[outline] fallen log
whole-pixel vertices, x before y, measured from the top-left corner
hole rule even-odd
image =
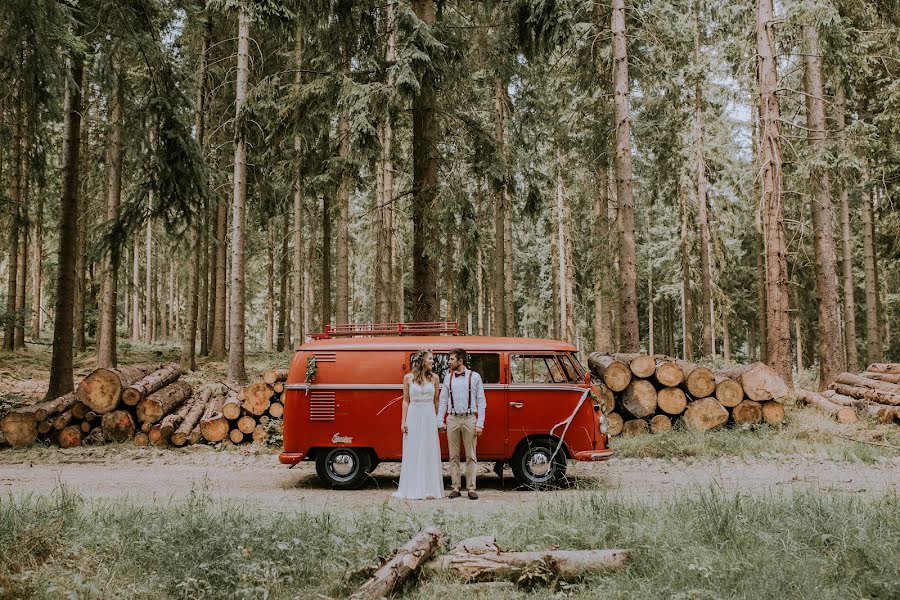
[[[56,416],[53,420],[53,428],[58,431],[61,431],[69,425],[72,419],[72,410],[68,410]]]
[[[622,435],[635,435],[644,434],[649,432],[649,425],[647,421],[643,419],[634,419],[626,421],[623,425]]]
[[[215,395],[209,402],[203,415],[200,420],[200,428],[203,438],[211,443],[220,442],[228,436],[230,428],[228,421],[222,412],[225,396],[223,395]]]
[[[42,402],[32,407],[35,417],[39,421],[43,421],[54,415],[72,408],[77,401],[76,392],[71,392],[53,400]]]
[[[282,382],[286,381],[288,376],[289,370],[287,369],[274,369],[265,371],[263,375],[263,380],[266,384],[273,385],[278,382]]]
[[[123,442],[132,439],[136,433],[135,424],[130,413],[124,410],[118,410],[104,414],[101,420],[101,425],[105,439],[110,442]]]
[[[757,362],[734,369],[717,371],[717,374],[737,381],[742,387],[746,396],[751,400],[762,401],[782,398],[789,393],[789,388],[781,377],[769,366],[761,362]]]
[[[273,402],[270,406],[268,412],[271,417],[276,418],[282,418],[284,410],[283,404],[279,402]]]
[[[845,424],[857,423],[858,419],[856,413],[852,408],[840,405],[835,403],[818,393],[809,391],[801,388],[795,388],[795,394],[797,399],[814,406],[828,413],[839,422]]]
[[[867,371],[862,374],[863,377],[870,379],[896,384],[900,384],[900,374],[891,374]]]
[[[733,420],[736,425],[743,425],[747,424],[752,425],[761,423],[763,420],[763,411],[760,403],[746,398],[733,408],[731,413]]]
[[[136,416],[140,422],[145,423],[155,424],[166,415],[181,406],[191,397],[192,391],[191,385],[183,381],[175,381],[175,382],[146,396],[136,406]]]
[[[88,406],[77,400],[71,408],[72,418],[79,420],[83,420],[88,412],[92,412]]]
[[[160,435],[170,441],[176,429],[180,426],[198,398],[192,395],[176,412],[165,416],[160,423]]]
[[[711,370],[705,367],[696,364],[681,360],[675,360],[676,364],[681,368],[684,374],[684,379],[682,386],[693,398],[698,399],[708,397],[714,393],[716,384],[715,380],[715,376]]]
[[[123,390],[149,373],[155,371],[158,367],[147,365],[139,366],[121,366],[116,369],[102,368],[97,369],[92,372],[80,382],[76,390],[76,397],[93,411],[98,414],[104,415],[114,410],[119,404]]]
[[[785,413],[784,406],[780,401],[774,400],[771,400],[762,402],[763,420],[769,425],[773,426],[781,424],[785,418]]]
[[[187,440],[189,444],[193,445],[198,443],[203,440],[202,432],[198,423],[191,431]]]
[[[650,421],[650,431],[653,433],[660,433],[671,429],[672,425],[671,418],[665,415],[659,414],[653,417]]]
[[[667,387],[658,391],[657,396],[657,400],[658,408],[669,415],[679,415],[686,409],[687,401],[684,391],[678,387]]]
[[[655,361],[655,378],[660,385],[666,387],[675,387],[680,385],[684,380],[684,374],[681,368],[673,362],[665,359],[657,358]]]
[[[855,398],[841,394],[834,390],[830,390],[822,391],[821,395],[836,404],[853,408],[861,412],[865,412],[881,423],[886,424],[893,422],[896,418],[900,418],[900,407],[897,407],[875,403],[868,400]]]
[[[241,401],[241,407],[249,413],[258,416],[264,414],[271,404],[271,400],[274,393],[270,387],[265,383],[257,383],[241,388],[238,396]]]
[[[159,390],[164,388],[178,379],[182,373],[180,365],[176,362],[165,365],[128,386],[122,391],[122,400],[124,404],[131,406],[137,406],[141,400]]]
[[[623,431],[624,422],[623,418],[617,412],[613,412],[606,415],[607,419],[607,433],[610,437],[619,435]]]
[[[632,378],[632,374],[628,365],[616,360],[610,356],[594,352],[590,354],[588,358],[589,369],[598,377],[614,392],[621,392],[626,389]]]
[[[682,419],[688,429],[695,431],[706,431],[723,425],[727,422],[729,415],[728,411],[717,402],[716,398],[708,397],[689,403]]]
[[[435,527],[429,527],[415,535],[410,541],[396,551],[393,557],[384,564],[351,596],[351,600],[379,600],[383,597],[389,596],[396,587],[409,577],[435,553],[441,543],[441,531]]]
[[[656,389],[651,382],[645,379],[633,379],[622,394],[622,406],[635,417],[642,418],[653,414],[657,407],[657,393]]]
[[[13,447],[22,447],[30,445],[36,440],[38,432],[36,416],[31,412],[15,412],[7,413],[0,421],[0,429],[9,444]]]
[[[715,396],[718,402],[723,406],[733,408],[742,402],[744,395],[744,391],[741,384],[729,378],[719,375],[715,376],[716,381]]]
[[[614,359],[627,365],[634,376],[644,379],[648,378],[654,375],[656,368],[656,361],[655,357],[646,354],[632,353],[618,353],[611,355]]]
[[[39,421],[37,424],[37,428],[38,434],[46,434],[52,430],[52,423],[49,419],[44,421]]]
[[[883,392],[894,395],[900,395],[900,387],[896,384],[884,381],[873,379],[850,373],[845,372],[837,375],[834,381],[838,383],[853,386],[863,387]]]
[[[873,363],[867,367],[866,371],[879,373],[900,375],[900,363]]]
[[[232,420],[238,419],[241,415],[241,403],[237,393],[233,391],[229,391],[223,404],[223,413],[227,419]]]
[[[836,382],[832,384],[831,388],[841,394],[857,398],[869,400],[876,403],[894,406],[900,406],[900,394],[893,394],[879,390],[858,386],[849,385]]]
[[[82,435],[83,433],[79,425],[71,425],[62,429],[59,433],[57,440],[58,443],[61,448],[69,448],[83,445],[82,444]]]
[[[199,437],[199,422],[206,410],[211,398],[215,395],[223,394],[228,390],[222,384],[207,384],[201,388],[198,398],[192,404],[182,422],[177,428],[170,438],[171,443],[176,446],[184,446],[192,437],[192,433],[196,427]]]

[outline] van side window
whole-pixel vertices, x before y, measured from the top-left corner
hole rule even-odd
[[[468,354],[469,361],[467,365],[468,368],[480,374],[484,384],[500,384],[500,355],[495,353],[487,353],[485,354]]]
[[[438,377],[440,382],[443,382],[449,370],[449,353],[433,353],[434,364],[433,365],[433,371]]]
[[[565,355],[557,357],[562,366],[567,381],[573,383],[578,383],[582,381],[582,377],[569,356]]]
[[[566,381],[554,355],[510,355],[511,383],[560,383]]]

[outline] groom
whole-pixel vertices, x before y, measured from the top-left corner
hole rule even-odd
[[[449,370],[441,388],[437,419],[439,431],[447,431],[452,491],[448,497],[455,498],[460,497],[460,441],[464,445],[466,457],[466,481],[468,498],[474,500],[478,498],[475,488],[476,470],[476,441],[483,431],[486,406],[486,401],[481,375],[466,368],[467,355],[462,348],[451,349],[449,360]],[[443,423],[446,415],[446,425]]]

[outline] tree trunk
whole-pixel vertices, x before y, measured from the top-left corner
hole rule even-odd
[[[322,249],[321,306],[320,312],[321,318],[321,326],[323,331],[328,324],[332,322],[331,317],[331,286],[332,280],[331,265],[332,235],[331,208],[331,203],[329,194],[323,194]]]
[[[199,339],[199,356],[208,356],[210,339],[209,316],[210,293],[209,226],[209,207],[203,206],[200,228],[199,250],[200,254],[200,269],[198,275],[199,282],[198,303],[197,331]]]
[[[838,194],[840,201],[840,218],[841,232],[843,299],[844,342],[846,358],[846,370],[853,372],[859,371],[856,341],[856,330],[855,307],[853,273],[853,246],[852,242],[849,203],[849,193],[845,186],[840,184]],[[845,94],[843,82],[836,86],[834,102],[835,117],[840,143],[842,147],[846,145],[845,127]]]
[[[757,0],[757,79],[759,91],[760,139],[759,176],[761,181],[763,230],[766,258],[766,289],[768,362],[788,385],[792,386],[788,289],[787,252],[783,203],[783,170],[780,127],[780,110],[777,92],[778,84],[774,35],[774,18],[773,0]]]
[[[595,184],[596,188],[593,205],[593,224],[595,263],[600,268],[594,279],[594,325],[595,351],[602,353],[609,353],[613,351],[612,344],[612,325],[608,308],[611,303],[609,280],[611,273],[609,257],[609,238],[610,234],[609,211],[609,189],[608,172],[604,157],[604,163],[597,170],[595,174]]]
[[[857,422],[858,418],[853,408],[842,406],[833,402],[820,394],[796,387],[794,391],[798,400],[817,407],[833,416],[839,423],[846,424],[852,424]]]
[[[43,278],[42,271],[44,257],[43,252],[44,195],[39,193],[37,199],[36,213],[34,219],[34,231],[32,249],[32,302],[31,337],[35,340],[40,340],[43,320],[42,307]]]
[[[880,404],[895,406],[900,406],[900,392],[889,392],[862,386],[844,384],[835,382],[831,387],[838,393],[856,398],[868,400]]]
[[[239,16],[238,62],[236,89],[236,118],[237,126],[234,159],[234,182],[232,228],[232,260],[230,314],[230,337],[228,361],[228,377],[236,381],[246,381],[244,357],[245,328],[244,324],[245,292],[245,245],[244,241],[246,184],[246,134],[242,124],[244,107],[247,98],[249,74],[249,36],[250,18],[246,8],[242,5]]]
[[[416,535],[396,552],[393,557],[380,567],[349,599],[354,600],[378,600],[383,597],[390,596],[395,588],[407,579],[435,553],[441,545],[441,531],[436,527],[429,527]]]
[[[681,235],[680,252],[682,275],[682,288],[681,292],[682,308],[682,326],[683,356],[686,361],[693,361],[693,342],[692,325],[693,321],[692,310],[690,262],[690,246],[688,234],[688,214],[684,190],[679,185],[679,195]]]
[[[436,201],[438,184],[436,102],[436,84],[434,74],[429,67],[422,77],[418,94],[413,98],[412,105],[413,198],[412,203],[413,241],[412,257],[413,265],[413,321],[436,321],[439,317],[439,302],[436,291],[437,274],[435,257],[436,225],[433,207]],[[435,25],[435,9],[433,0],[412,0],[413,9],[418,19],[430,29]]]
[[[180,365],[176,363],[170,363],[152,372],[128,386],[122,392],[122,400],[125,405],[131,406],[135,406],[145,397],[161,389],[178,380],[182,373],[182,369]]]
[[[16,309],[14,339],[13,347],[18,350],[25,348],[24,336],[25,332],[26,310],[26,294],[28,270],[28,238],[30,231],[29,206],[29,167],[30,137],[28,127],[28,119],[24,116],[23,135],[19,188],[19,212],[20,216],[18,238],[17,261],[18,259],[16,290]]]
[[[18,265],[18,236],[20,216],[20,204],[18,200],[19,190],[20,148],[21,140],[20,129],[16,118],[17,125],[15,137],[13,143],[13,162],[12,191],[13,201],[10,205],[9,215],[10,221],[8,243],[8,276],[7,285],[5,323],[2,349],[12,351],[14,342],[16,305],[16,289]],[[0,154],[0,174],[2,174],[3,167],[2,154]]]
[[[153,265],[153,223],[152,219],[148,219],[146,228],[145,249],[145,342],[151,344],[155,342],[156,338],[156,308],[157,298],[155,292],[155,283]],[[148,211],[152,211],[153,205],[153,190],[148,190]],[[151,128],[150,134],[150,145],[152,149],[154,141],[154,136]]]
[[[694,113],[695,177],[700,234],[701,288],[702,342],[702,355],[709,357],[714,356],[714,338],[712,318],[712,279],[710,253],[710,235],[707,208],[707,184],[704,139],[703,108],[703,96],[702,92],[703,80],[701,64],[700,14],[700,2],[695,2],[695,13],[694,60],[699,72],[695,82]]]
[[[88,174],[90,170],[90,150],[89,141],[90,137],[87,133],[80,138],[79,169],[81,176],[76,183],[76,204],[73,210],[75,214],[74,251],[73,324],[74,333],[73,338],[75,352],[82,352],[86,350],[85,329],[85,292],[87,272],[86,250],[87,242],[87,223],[90,206],[89,181]],[[83,99],[84,105],[83,109],[85,132],[89,130],[90,103],[88,92]],[[88,74],[85,70],[82,75],[82,79],[79,83],[82,90],[89,90],[90,85]]]
[[[549,337],[559,339],[562,335],[561,307],[562,299],[560,294],[559,275],[561,262],[558,231],[559,227],[559,215],[555,201],[550,207],[549,213],[550,235],[550,247],[551,263],[550,276],[551,298],[551,318],[548,323],[548,328],[550,328]],[[496,264],[498,259],[494,258],[491,262]],[[496,271],[496,267],[492,268]]]
[[[224,386],[216,384],[209,384],[202,388],[199,395],[191,404],[182,421],[172,435],[170,440],[172,444],[179,447],[184,445],[204,414],[212,396],[225,390]]]
[[[612,0],[611,28],[613,39],[613,69],[616,143],[616,181],[619,216],[619,258],[621,285],[621,351],[636,352],[640,349],[636,284],[634,225],[634,205],[632,189],[632,161],[630,141],[631,134],[630,119],[630,99],[625,17],[625,0]]]
[[[506,281],[503,271],[507,251],[505,237],[506,205],[505,198],[507,185],[504,172],[501,181],[494,184],[494,237],[495,247],[493,259],[492,281],[493,303],[492,334],[498,336],[507,335],[505,306],[506,288]],[[505,164],[505,123],[507,115],[507,104],[506,83],[498,73],[494,75],[494,138],[498,154],[497,159]],[[553,279],[555,287],[553,297],[556,301],[554,306],[557,313],[554,317],[554,323],[559,320],[559,297],[558,260],[554,268]],[[558,326],[553,335],[558,338],[561,334]],[[554,207],[553,213],[558,223],[558,212]],[[558,249],[558,238],[555,238],[553,243]]]
[[[811,174],[811,207],[814,236],[816,287],[818,302],[820,389],[826,388],[836,374],[843,370],[842,348],[836,255],[834,243],[830,177],[828,172],[814,163]],[[815,160],[823,151],[826,139],[826,122],[824,98],[824,86],[819,48],[819,35],[815,23],[808,22],[803,25],[804,50],[804,80],[808,143]]]
[[[215,264],[211,289],[215,288],[214,305],[211,310],[213,321],[212,327],[213,337],[210,355],[213,359],[220,360],[224,359],[226,351],[226,316],[228,308],[226,283],[227,279],[226,266],[227,256],[226,237],[228,216],[227,203],[221,198],[217,201],[216,220],[216,241]]]
[[[645,354],[639,354],[635,353],[631,354],[617,353],[612,355],[614,359],[628,365],[632,373],[639,378],[648,378],[653,376],[656,370],[657,361],[655,357]]]
[[[882,346],[879,325],[879,313],[877,281],[877,267],[874,243],[875,231],[875,226],[870,188],[871,184],[868,180],[867,172],[864,176],[864,188],[862,196],[862,214],[866,312],[867,361],[871,363],[883,361]]]
[[[139,402],[136,407],[136,416],[141,423],[156,423],[166,415],[178,408],[191,398],[192,390],[191,385],[183,381],[177,381],[151,394]]]
[[[123,442],[131,440],[134,436],[136,430],[134,421],[130,413],[124,410],[117,410],[103,415],[101,425],[105,439],[109,442]]]
[[[291,342],[291,318],[289,302],[296,304],[300,302],[300,297],[289,298],[290,276],[291,262],[289,254],[288,240],[290,236],[290,229],[291,219],[284,215],[281,219],[282,225],[280,259],[280,277],[277,346],[278,351],[290,350]]]
[[[57,265],[56,301],[54,319],[53,347],[50,370],[50,381],[46,399],[54,399],[73,390],[73,311],[75,284],[76,231],[78,226],[80,147],[81,123],[81,88],[69,82],[81,82],[83,75],[83,57],[75,51],[67,61],[63,115],[62,179],[61,184],[59,242]]]
[[[274,242],[272,228],[271,218],[266,221],[266,293],[265,330],[264,347],[266,351],[272,351],[274,347],[275,323],[274,255]],[[282,344],[282,340],[279,340],[279,352],[283,349]]]
[[[337,324],[344,324],[349,323],[349,208],[350,182],[348,161],[350,154],[350,128],[348,115],[345,109],[338,117],[338,151],[341,167],[340,181],[337,194],[338,208],[338,220],[336,246],[336,271],[335,320]],[[349,70],[349,63],[345,63],[344,70],[345,75]]]
[[[575,323],[574,284],[574,260],[572,244],[572,238],[569,209],[564,197],[564,187],[562,173],[562,163],[560,154],[557,148],[557,208],[559,220],[559,247],[561,263],[560,268],[560,295],[562,312],[560,322],[563,328],[561,339],[574,343],[576,338]],[[513,290],[510,286],[510,295]],[[510,336],[515,332],[510,331]]]

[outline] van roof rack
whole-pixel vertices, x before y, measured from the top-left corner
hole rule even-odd
[[[371,323],[337,324],[326,325],[324,333],[311,334],[314,339],[327,339],[339,337],[418,335],[459,335],[459,326],[457,321],[443,321],[439,322],[420,322],[386,323],[377,324]]]

